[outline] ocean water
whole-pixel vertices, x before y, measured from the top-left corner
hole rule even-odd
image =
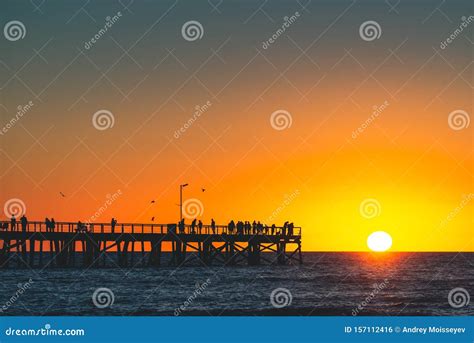
[[[147,268],[94,268],[0,269],[0,315],[163,315],[167,316],[180,315],[377,315],[403,316],[408,315],[474,315],[474,308],[469,298],[474,294],[474,253],[395,253],[380,255],[368,253],[304,253],[304,264],[284,266],[273,265],[224,267],[220,266],[199,266]]]

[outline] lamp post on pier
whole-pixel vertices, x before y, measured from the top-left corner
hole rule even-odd
[[[186,184],[181,184],[180,187],[180,206],[179,204],[180,210],[180,222],[182,219],[182,205],[183,201],[182,198],[183,188],[187,186],[188,186],[187,182]]]

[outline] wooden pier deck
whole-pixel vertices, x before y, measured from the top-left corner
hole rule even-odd
[[[78,223],[66,222],[57,222],[53,231],[47,229],[44,222],[28,222],[25,228],[18,221],[13,229],[11,222],[0,222],[0,252],[0,268],[17,267],[43,268],[48,267],[124,267],[146,266],[157,267],[163,265],[163,253],[170,254],[165,265],[182,266],[197,260],[202,265],[258,265],[263,263],[280,265],[303,262],[301,248],[301,227],[295,227],[290,231],[282,227],[268,228],[258,231],[252,228],[248,231],[237,233],[235,229],[231,233],[227,226],[219,225],[213,228],[209,225],[204,225],[201,230],[197,226],[193,230],[189,224],[180,230],[177,224],[145,224],[119,223],[113,229],[110,223],[98,223],[88,224],[86,229],[78,231]]]

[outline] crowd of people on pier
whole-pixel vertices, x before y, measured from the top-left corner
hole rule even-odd
[[[227,226],[219,226],[220,233],[214,219],[211,219],[210,225],[204,225],[202,220],[193,219],[190,225],[185,224],[185,219],[181,219],[177,225],[177,233],[184,234],[218,234],[241,235],[275,235],[292,236],[295,234],[294,229],[294,223],[286,221],[282,227],[277,227],[274,223],[270,226],[254,220],[252,223],[249,221],[237,221],[231,220]],[[20,231],[24,232],[28,231],[28,220],[26,216],[22,215],[17,223],[16,215],[12,215],[10,222],[10,231]],[[93,232],[93,224],[86,224],[78,221],[74,231],[81,233],[89,232]],[[55,232],[56,224],[54,218],[45,218],[44,224],[47,232]],[[115,233],[115,229],[117,225],[117,219],[112,218],[110,224],[110,233]],[[9,228],[8,222],[4,222],[0,227],[0,229],[7,231]]]
[[[289,222],[285,222],[282,227],[277,227],[274,223],[270,226],[257,221],[249,222],[251,221],[237,221],[237,223],[233,220],[230,221],[227,226],[221,226],[223,232],[218,232],[214,219],[211,219],[210,225],[204,226],[201,220],[194,219],[189,226],[189,232],[186,232],[186,228],[185,219],[182,219],[178,224],[177,228],[179,233],[202,234],[215,234],[219,233],[241,235],[256,235],[260,234],[269,235],[287,235],[291,236],[294,235],[294,224]],[[206,227],[211,230],[202,230]]]

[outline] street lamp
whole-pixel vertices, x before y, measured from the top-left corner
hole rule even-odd
[[[181,184],[180,187],[180,222],[182,219],[182,198],[183,188],[187,186],[188,186],[187,182],[186,184]]]

